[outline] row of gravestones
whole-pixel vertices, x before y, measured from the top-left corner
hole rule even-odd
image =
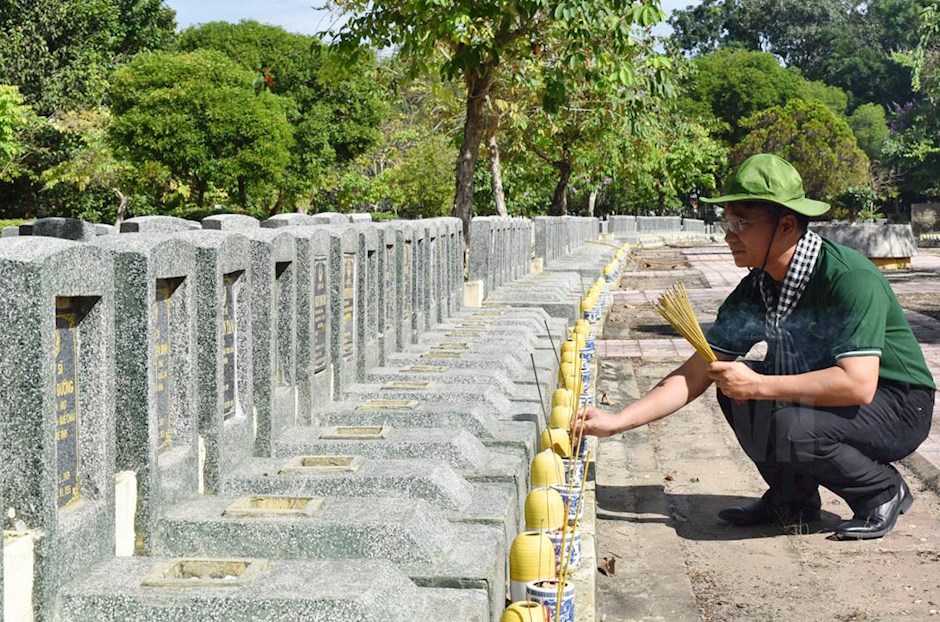
[[[571,249],[581,247],[587,240],[596,240],[599,229],[599,222],[598,218],[563,216],[565,217],[535,217],[534,222],[534,243],[536,256],[543,258],[545,266],[552,266],[554,261],[569,256]]]
[[[505,548],[519,527],[519,507],[545,401],[557,370],[554,345],[564,334],[566,319],[551,318],[538,301],[462,311],[463,249],[461,222],[455,219],[315,226],[304,215],[290,214],[261,223],[238,216],[213,216],[196,232],[187,221],[157,217],[131,220],[133,234],[77,236],[80,242],[49,237],[41,220],[27,234],[0,241],[0,460],[0,507],[6,509],[4,548],[29,540],[34,548],[31,568],[0,577],[7,620],[172,620],[193,616],[227,619],[340,620],[495,619],[505,598]],[[569,276],[548,274],[539,281],[573,304],[578,297]],[[532,253],[512,230],[497,223],[512,242],[499,241],[499,253]],[[523,283],[535,278],[524,267],[508,268]],[[520,264],[505,256],[495,266]]]

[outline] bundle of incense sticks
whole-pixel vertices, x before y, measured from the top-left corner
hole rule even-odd
[[[684,339],[686,339],[707,362],[715,362],[717,358],[707,342],[687,295],[684,285],[680,282],[663,292],[658,301],[652,303],[654,309],[676,329]]]

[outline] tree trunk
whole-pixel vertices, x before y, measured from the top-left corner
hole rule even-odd
[[[570,161],[561,161],[556,164],[559,174],[559,178],[556,185],[550,209],[549,215],[554,216],[563,216],[567,215],[567,188],[572,170],[572,165]]]
[[[118,188],[112,188],[112,190],[119,199],[119,205],[116,212],[116,217],[114,225],[119,231],[122,222],[126,217],[127,213],[128,197]]]
[[[200,180],[195,180],[194,184],[196,192],[196,198],[197,206],[201,209],[204,205],[204,198],[207,188],[207,183]]]
[[[270,215],[274,215],[279,214],[281,210],[283,205],[283,201],[285,193],[284,187],[280,187],[278,191],[278,195],[276,200],[270,211]]]
[[[238,186],[239,205],[244,209],[247,207],[247,199],[246,180],[244,176],[238,176],[237,180]]]
[[[467,86],[466,115],[463,137],[456,168],[456,185],[454,205],[454,216],[461,219],[463,223],[464,243],[469,245],[469,232],[473,206],[473,179],[475,167],[479,154],[479,149],[484,129],[484,115],[483,111],[487,94],[492,83],[493,69],[485,68],[482,76],[465,76]]]
[[[597,195],[598,193],[596,189],[592,189],[589,197],[588,206],[588,210],[587,217],[594,217],[595,207]]]
[[[506,206],[501,174],[501,166],[499,150],[495,135],[495,126],[488,136],[487,147],[489,153],[491,168],[493,191],[495,201],[498,215],[502,217],[508,217],[508,212]]]

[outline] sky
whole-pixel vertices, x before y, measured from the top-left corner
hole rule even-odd
[[[327,11],[314,9],[313,6],[323,6],[325,0],[164,0],[168,5],[176,11],[177,23],[180,28],[212,21],[238,22],[243,19],[249,19],[280,26],[291,32],[313,35],[327,30],[335,23],[335,19]],[[678,8],[684,8],[691,4],[697,4],[697,0],[661,0],[661,6],[668,13]],[[657,30],[657,34],[667,34],[669,29],[665,26],[660,26]]]

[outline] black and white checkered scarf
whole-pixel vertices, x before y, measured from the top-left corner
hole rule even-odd
[[[796,350],[792,336],[781,324],[792,314],[812,276],[822,243],[822,238],[814,232],[807,230],[798,242],[787,273],[780,289],[779,297],[774,301],[774,288],[771,277],[763,270],[759,276],[760,291],[766,308],[765,323],[767,337],[773,344],[774,357],[772,369],[776,375],[788,375],[808,372],[804,357]]]

